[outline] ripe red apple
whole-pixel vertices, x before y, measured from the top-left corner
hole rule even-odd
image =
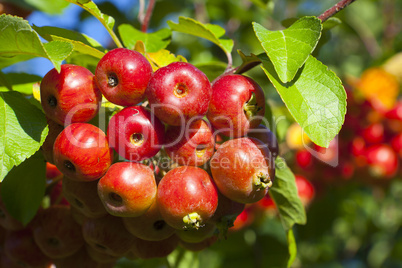
[[[106,136],[101,129],[87,123],[75,123],[66,127],[58,136],[54,144],[54,159],[56,167],[67,177],[80,181],[91,181],[102,177],[112,163],[112,151],[109,147],[108,141]]]
[[[211,127],[205,120],[201,119],[190,122],[192,123],[181,126],[168,126],[165,136],[165,151],[172,160],[180,165],[199,166],[205,164],[212,156],[214,152],[214,139]]]
[[[279,152],[279,147],[277,139],[274,133],[269,128],[262,124],[257,125],[259,126],[253,128],[248,131],[247,136],[250,137],[258,139],[264,143],[266,145],[273,156],[275,158],[278,156]]]
[[[378,123],[373,123],[369,125],[363,129],[361,135],[366,142],[368,143],[375,144],[383,142],[384,138],[384,127],[382,123],[380,122],[376,122]]]
[[[395,175],[398,169],[399,165],[398,157],[394,150],[389,145],[385,144],[376,144],[378,145],[373,145],[367,148],[366,153],[367,161],[369,166],[369,170],[374,177],[379,177],[392,178],[393,175]]]
[[[210,82],[205,74],[190,63],[182,62],[174,62],[159,69],[154,73],[149,82],[146,93],[152,112],[165,123],[169,125],[173,125],[177,126],[182,125],[191,118],[196,117],[201,117],[205,115],[207,111],[212,92]]]
[[[38,267],[44,268],[49,266],[51,262],[49,257],[44,254],[35,242],[33,236],[32,230],[29,228],[25,228],[17,231],[11,231],[7,232],[6,237],[4,243],[4,251],[7,256],[16,267]],[[8,266],[1,266],[4,267],[10,267]]]
[[[213,82],[212,89],[213,94],[208,108],[207,117],[217,132],[225,136],[232,138],[240,137],[246,135],[249,130],[258,126],[261,122],[265,112],[265,99],[264,94],[260,86],[252,79],[242,75],[234,74],[224,75],[218,78]]]
[[[145,91],[153,72],[152,67],[146,58],[139,52],[125,48],[117,48],[109,51],[101,58],[97,65],[95,73],[96,80],[100,90],[107,100],[118,105],[127,106],[135,105],[141,102],[144,98]]]
[[[305,149],[299,149],[295,154],[295,158],[297,165],[303,169],[305,169],[311,167],[313,163],[313,157],[309,151]]]
[[[84,67],[70,64],[63,64],[59,73],[55,68],[51,70],[44,76],[40,85],[41,103],[47,117],[53,120],[57,123],[64,126],[72,123],[87,122],[91,120],[98,112],[102,96],[94,81],[94,76],[89,70]]]
[[[64,177],[62,183],[62,192],[65,199],[74,207],[87,217],[94,218],[106,216],[107,212],[100,199],[98,195],[98,180],[87,182],[83,182],[72,180],[67,177]]]
[[[110,146],[121,156],[130,161],[140,161],[154,156],[159,152],[163,144],[165,127],[154,115],[145,108],[141,106],[130,106],[132,107],[127,107],[114,115],[110,120],[107,132]]]
[[[252,207],[247,207],[238,215],[234,222],[232,227],[230,227],[229,232],[233,233],[234,232],[238,231],[252,224],[254,220],[254,214],[251,208]]]
[[[84,245],[84,241],[80,225],[76,223],[71,214],[70,207],[59,205],[55,205],[40,211],[34,221],[33,226],[33,236],[36,243],[45,255],[51,258],[57,259],[58,258],[64,258],[75,253]]]
[[[158,186],[157,199],[160,213],[166,222],[174,228],[179,229],[195,229],[200,228],[213,216],[218,204],[218,193],[215,185],[206,171],[200,168],[191,166],[180,166],[171,170],[163,177]]]
[[[133,162],[117,162],[112,165],[98,183],[98,194],[107,211],[112,215],[126,217],[135,217],[144,214],[151,206],[155,199],[157,191],[157,187],[153,171],[145,164]]]
[[[297,187],[298,195],[302,202],[303,206],[308,206],[312,201],[315,195],[315,188],[313,184],[303,176],[301,175],[295,175],[296,187]]]
[[[87,218],[83,224],[82,231],[85,241],[93,248],[103,253],[118,257],[121,257],[128,253],[134,245],[137,238],[130,234],[125,228],[122,221],[122,217],[117,217],[110,215],[106,215],[105,217],[99,218]]]
[[[240,203],[254,203],[261,199],[267,194],[268,190],[272,185],[272,182],[275,176],[275,167],[272,156],[266,146],[258,139],[245,137],[229,140],[221,144],[211,159],[210,164],[211,172],[214,180],[220,192],[228,198]]]
[[[85,248],[89,257],[93,260],[99,263],[115,263],[118,259],[118,257],[110,255],[106,253],[102,252],[97,249],[93,248],[91,245],[87,244],[86,243]]]
[[[126,228],[130,233],[139,238],[145,240],[153,241],[157,241],[165,239],[169,237],[175,233],[175,229],[166,223],[159,212],[158,203],[154,202],[148,210],[143,214],[139,216],[135,217],[124,217],[123,222]]]

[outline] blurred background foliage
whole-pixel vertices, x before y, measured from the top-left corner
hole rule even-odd
[[[317,187],[315,199],[307,208],[307,225],[293,227],[299,253],[292,267],[402,267],[402,183],[400,170],[394,178],[385,180],[378,178],[375,183],[362,177],[345,181],[338,177],[323,185]],[[387,60],[402,50],[402,0],[358,0],[335,16],[342,22],[329,31],[324,31],[317,57],[343,80],[345,84],[358,78],[368,68],[381,65]],[[241,65],[241,57],[235,52],[239,49],[246,54],[259,54],[263,51],[252,29],[252,22],[257,22],[271,30],[283,29],[285,19],[319,15],[338,1],[330,0],[161,0],[156,2],[149,29],[150,33],[166,27],[168,19],[177,22],[179,16],[187,16],[205,23],[217,24],[226,29],[226,35],[234,41],[233,66]],[[176,267],[285,267],[289,257],[286,234],[275,212],[261,212],[254,214],[251,224],[229,235],[229,239],[220,241],[198,254],[177,250],[168,259],[169,263],[179,262]],[[2,12],[24,15],[31,25],[42,26],[50,25],[82,32],[97,40],[108,49],[113,48],[113,43],[101,24],[83,10],[62,0],[1,0]],[[225,68],[226,57],[218,47],[208,42],[188,35],[173,33],[171,44],[166,48],[174,53],[182,55],[195,65],[213,64],[219,72]],[[283,156],[291,162],[294,152],[286,149],[285,134],[292,121],[275,90],[269,83],[264,73],[257,67],[246,73],[259,82],[268,96],[268,102],[276,118],[286,117],[276,125]],[[139,2],[128,0],[95,1],[102,12],[116,18],[115,30],[120,24],[127,23],[139,28],[138,18]],[[35,59],[6,68],[3,72],[24,72],[42,76],[53,67],[45,59]],[[119,261],[119,267],[162,267],[167,265],[165,260],[139,261],[124,260]],[[27,10],[4,10],[6,1]],[[353,132],[347,135],[359,135]]]

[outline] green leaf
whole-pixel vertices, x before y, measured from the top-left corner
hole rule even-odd
[[[0,183],[13,167],[18,165],[38,151],[40,147],[43,143],[48,133],[47,123],[44,114],[37,108],[30,103],[21,93],[12,91],[0,92],[0,177]]]
[[[289,255],[290,255],[289,258],[287,266],[288,268],[292,267],[292,265],[296,258],[297,254],[297,248],[296,241],[294,236],[293,229],[289,229],[287,232],[287,236]]]
[[[21,18],[3,14],[0,17],[0,43],[2,44],[0,47],[0,68],[3,68],[18,62],[27,60],[36,57],[43,57],[49,59],[53,64],[58,71],[62,62],[73,50],[73,46],[70,44],[65,42],[55,41],[44,44],[40,41],[38,34],[31,28],[27,21],[26,21]]]
[[[295,22],[287,29],[279,31],[269,31],[259,24],[254,22],[253,25],[255,33],[265,51],[273,64],[278,75],[281,81],[286,83],[293,80],[297,72],[305,62],[316,46],[320,38],[322,27],[321,20],[315,17],[303,17]]]
[[[230,54],[233,48],[233,40],[229,39],[225,39],[219,38],[224,35],[225,31],[223,28],[217,25],[207,24],[203,24],[200,22],[190,18],[183,17],[179,17],[179,21],[177,24],[171,21],[167,22],[170,27],[173,31],[181,32],[203,38],[208,40],[219,46],[226,54]]]
[[[17,91],[27,95],[31,95],[32,93],[33,85],[41,81],[42,77],[35,75],[24,73],[6,73],[8,74],[3,74],[3,79],[0,80],[0,91],[7,91],[11,88],[13,91]]]
[[[127,24],[123,24],[118,27],[119,33],[123,43],[126,48],[133,49],[138,41],[142,41],[144,43],[146,52],[156,52],[167,47],[170,42],[171,33],[170,29],[164,28],[158,31],[151,33],[145,33],[135,28],[131,25]]]
[[[344,122],[346,111],[346,93],[339,78],[323,64],[312,56],[310,56],[298,73],[293,82],[289,83],[282,83],[277,75],[271,62],[263,59],[263,69],[271,82],[277,90],[283,101],[291,114],[313,142],[322,147],[328,147],[329,144],[339,132]]]
[[[23,2],[25,2],[30,5],[43,12],[54,15],[59,14],[61,14],[65,8],[69,5],[69,3],[63,0],[26,0]]]
[[[211,62],[195,64],[195,66],[203,72],[208,78],[211,82],[219,76],[223,74],[226,69],[227,65],[226,63],[218,61],[214,62]]]
[[[89,13],[93,15],[101,21],[106,26],[110,29],[113,29],[115,22],[114,18],[105,14],[102,13],[98,7],[93,1],[87,0],[65,0],[67,1],[77,5],[88,11]]]
[[[45,192],[46,184],[46,163],[41,153],[37,153],[10,171],[1,184],[1,195],[8,212],[15,218],[25,225],[29,223],[34,217],[41,204]]]
[[[82,54],[89,55],[93,56],[99,59],[102,58],[106,50],[102,46],[102,45],[95,40],[88,36],[84,34],[77,32],[61,28],[53,27],[50,26],[38,27],[34,25],[33,28],[41,37],[48,41],[61,41],[70,43],[74,46],[74,50]]]
[[[285,230],[291,229],[294,224],[306,224],[306,216],[304,208],[298,194],[295,179],[295,177],[283,159],[278,156],[275,161],[276,171],[275,181],[274,179],[273,185],[269,191],[270,196],[272,197],[278,209],[282,224]]]

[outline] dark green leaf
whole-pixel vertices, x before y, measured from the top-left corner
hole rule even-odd
[[[343,124],[346,112],[346,93],[339,78],[323,64],[312,56],[310,56],[302,68],[300,69],[293,82],[289,83],[282,83],[277,75],[271,62],[263,59],[263,69],[270,80],[277,90],[283,101],[292,115],[313,142],[322,147],[328,147],[329,144],[339,132]]]
[[[287,82],[292,81],[297,72],[305,62],[316,46],[321,35],[322,26],[321,22],[322,21],[315,17],[303,17],[295,22],[287,29],[279,31],[269,31],[259,24],[254,22],[253,25],[255,33],[265,51],[273,64],[281,82]]]
[[[233,46],[233,40],[229,39],[225,39],[219,38],[224,35],[225,31],[223,28],[217,25],[208,24],[204,24],[191,18],[179,17],[179,21],[177,24],[171,21],[168,21],[168,24],[173,31],[175,31],[193,35],[199,37],[206,39],[212,42],[217,45],[227,54],[231,53]]]
[[[119,33],[122,39],[123,44],[126,48],[133,49],[138,41],[142,41],[144,43],[146,52],[156,52],[167,47],[170,42],[171,32],[169,29],[165,28],[155,32],[151,33],[145,33],[136,29],[131,25],[127,24],[123,24],[118,27]]]
[[[20,93],[12,91],[0,92],[0,177],[1,182],[7,174],[13,167],[18,165],[38,151],[45,139],[48,132],[47,123],[44,115],[39,109],[34,106]]]
[[[48,26],[40,27],[33,26],[33,29],[43,38],[48,41],[61,41],[70,43],[74,46],[74,50],[82,54],[90,55],[95,57],[99,59],[102,58],[106,50],[95,40],[91,38],[84,34],[77,32],[61,28],[53,27]]]
[[[294,224],[306,224],[306,216],[304,208],[298,195],[295,179],[295,177],[283,159],[277,156],[275,163],[276,169],[276,174],[275,179],[273,185],[269,191],[270,196],[272,197],[278,209],[282,224],[286,230],[291,229]]]
[[[31,28],[27,21],[26,21],[21,18],[3,14],[0,17],[0,43],[2,44],[0,47],[0,68],[3,68],[18,62],[27,60],[36,57],[43,57],[49,59],[53,64],[58,71],[62,62],[73,50],[73,46],[68,43],[58,41],[44,44],[40,41],[38,34]]]
[[[11,87],[12,90],[20,92],[24,94],[30,95],[32,94],[33,84],[34,84],[41,81],[42,77],[35,75],[24,73],[6,73],[8,74],[3,74],[3,78],[0,82],[0,91],[8,91],[10,88],[7,87]]]
[[[46,163],[41,153],[37,153],[10,171],[1,184],[1,191],[2,199],[7,209],[11,215],[25,225],[32,220],[41,204],[45,192],[46,180]]]

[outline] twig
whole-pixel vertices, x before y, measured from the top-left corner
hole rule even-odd
[[[150,0],[148,6],[145,16],[143,19],[142,23],[142,27],[141,28],[142,32],[146,32],[147,31],[149,22],[152,15],[153,10],[155,5],[155,0]]]
[[[322,22],[326,21],[326,20],[334,15],[355,1],[356,0],[341,0],[339,2],[319,16],[318,17]]]

